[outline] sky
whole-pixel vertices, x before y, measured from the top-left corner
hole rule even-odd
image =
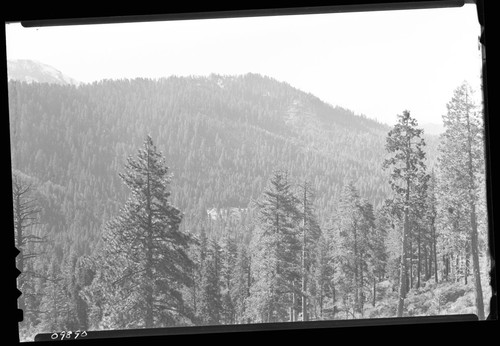
[[[146,77],[151,78],[192,75],[259,73],[288,83],[297,88],[315,95],[326,102],[343,107],[390,125],[395,123],[396,115],[407,109],[420,123],[439,123],[454,90],[465,79],[476,89],[480,101],[480,83],[481,53],[477,42],[480,32],[475,5],[467,4],[460,8],[378,11],[364,12],[212,19],[114,24],[77,25],[53,27],[25,28],[18,23],[6,23],[7,59],[33,59],[52,66],[69,76],[83,82],[90,82],[103,79]]]

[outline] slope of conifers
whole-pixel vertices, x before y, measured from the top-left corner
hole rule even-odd
[[[173,176],[172,195],[175,204],[185,215],[182,227],[194,227],[207,220],[206,210],[210,208],[245,207],[261,193],[272,170],[280,166],[289,169],[292,176],[298,179],[309,178],[314,184],[318,214],[322,223],[328,222],[343,185],[349,179],[359,188],[360,194],[376,205],[385,198],[389,188],[381,169],[387,126],[354,114],[348,110],[326,104],[317,98],[273,79],[254,74],[240,76],[177,77],[155,80],[144,79],[103,81],[79,86],[15,82],[9,82],[9,103],[13,168],[37,179],[46,192],[43,199],[50,208],[43,208],[42,221],[60,237],[71,239],[80,253],[89,251],[102,225],[114,215],[128,194],[118,176],[128,155],[132,155],[146,134],[150,134],[164,154]],[[87,244],[82,247],[78,239]]]

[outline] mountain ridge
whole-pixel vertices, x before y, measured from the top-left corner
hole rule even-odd
[[[128,156],[133,155],[141,146],[145,136],[150,134],[164,155],[172,173],[172,201],[185,213],[184,226],[190,229],[206,223],[207,211],[213,208],[247,208],[250,202],[258,198],[275,168],[287,168],[293,181],[310,180],[316,191],[316,206],[322,222],[327,224],[333,215],[342,186],[351,180],[358,188],[361,195],[376,206],[386,198],[390,190],[381,166],[385,155],[385,139],[390,127],[340,107],[328,105],[315,96],[268,77],[252,74],[238,76],[186,77],[169,77],[161,79],[104,80],[74,87],[66,85],[9,81],[9,101],[13,167],[37,179],[42,183],[49,181],[66,189],[67,193],[51,204],[66,210],[65,226],[73,233],[81,226],[99,232],[103,222],[114,214],[127,197],[127,191],[118,177]]]
[[[7,62],[7,70],[8,80],[12,80],[23,81],[29,83],[35,82],[40,83],[50,83],[64,85],[72,85],[77,86],[82,83],[73,78],[68,76],[59,70],[50,65],[35,60],[25,59],[9,59]]]

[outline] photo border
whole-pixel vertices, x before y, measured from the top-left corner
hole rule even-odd
[[[495,131],[498,117],[493,117],[496,108],[495,97],[490,97],[496,88],[491,77],[494,59],[494,48],[490,49],[486,59],[486,35],[488,31],[488,42],[493,42],[491,25],[495,20],[490,16],[495,12],[490,0],[458,1],[453,0],[437,1],[336,1],[331,0],[318,3],[303,1],[301,5],[289,3],[285,6],[269,1],[264,5],[248,1],[235,4],[164,4],[149,7],[130,3],[107,9],[98,6],[83,8],[69,4],[55,11],[44,2],[29,8],[22,3],[12,4],[10,9],[4,13],[4,23],[20,21],[26,27],[57,25],[68,25],[169,20],[283,15],[406,9],[439,8],[475,3],[478,9],[478,20],[482,27],[480,39],[483,52],[483,93],[485,117],[486,168],[488,228],[490,254],[492,261],[490,280],[493,293],[489,302],[490,313],[486,321],[477,322],[474,315],[460,315],[367,319],[362,320],[293,322],[221,326],[159,328],[152,330],[101,331],[91,332],[97,339],[90,338],[84,342],[123,342],[124,338],[138,342],[174,341],[183,341],[182,337],[201,336],[211,341],[210,335],[220,337],[234,335],[251,339],[271,336],[294,336],[342,335],[353,338],[365,336],[367,341],[373,338],[363,334],[369,332],[380,337],[395,330],[404,333],[408,331],[419,333],[423,330],[440,331],[452,339],[463,340],[461,334],[472,329],[476,333],[482,334],[480,340],[486,343],[488,332],[492,335],[498,325],[495,254],[496,240],[494,236],[494,226],[498,217],[494,214],[495,200],[499,197],[493,182],[497,171],[493,164],[496,142]],[[3,195],[11,208],[4,213],[7,227],[4,243],[8,244],[2,254],[7,256],[3,263],[11,270],[4,283],[6,287],[3,303],[8,318],[4,320],[5,329],[13,332],[14,338],[19,344],[18,322],[22,316],[16,301],[20,294],[16,286],[16,278],[20,272],[15,268],[15,257],[19,252],[14,246],[12,203],[12,194],[10,169],[7,169]],[[10,151],[6,62],[7,57],[5,43],[1,48],[5,59],[3,82],[4,91],[3,146],[7,151],[3,156],[10,166]],[[5,40],[5,26],[2,26],[2,36]]]

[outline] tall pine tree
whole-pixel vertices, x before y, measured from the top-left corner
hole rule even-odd
[[[247,300],[250,294],[251,278],[251,269],[250,257],[247,251],[246,244],[240,243],[237,249],[237,256],[234,270],[233,271],[233,284],[231,288],[231,295],[234,308],[235,318],[235,323],[244,323],[247,321],[246,316],[246,308]]]
[[[478,218],[478,206],[484,204],[485,197],[484,193],[485,175],[484,130],[482,114],[474,102],[473,91],[468,83],[464,82],[455,90],[452,98],[447,105],[447,113],[443,117],[445,132],[441,135],[440,154],[439,159],[440,187],[447,191],[447,197],[444,201],[448,212],[443,215],[459,223],[463,226],[457,229],[456,239],[463,238],[462,246],[470,247],[472,261],[475,290],[475,300],[478,318],[484,319],[484,307],[482,291],[480,268],[480,256]]]
[[[118,175],[130,190],[130,197],[116,218],[107,224],[103,238],[102,258],[104,262],[100,269],[104,271],[104,277],[117,294],[110,303],[115,314],[110,317],[110,324],[118,323],[120,327],[160,327],[176,325],[186,318],[193,318],[192,312],[186,306],[182,292],[184,288],[192,285],[191,268],[193,264],[187,253],[191,240],[190,235],[179,230],[183,214],[169,202],[170,193],[169,188],[171,177],[162,155],[158,151],[149,135],[145,141],[142,149],[138,151],[137,158],[129,157],[124,172]]]
[[[371,205],[361,199],[357,190],[352,183],[348,183],[344,188],[342,194],[338,212],[339,224],[339,239],[338,252],[337,256],[341,264],[340,268],[342,273],[340,282],[346,304],[345,308],[348,309],[352,304],[352,308],[358,313],[363,313],[363,307],[366,299],[364,290],[365,286],[365,282],[368,277],[368,261],[371,254],[369,245],[370,235],[373,231],[375,226],[374,221],[373,209]]]
[[[298,209],[300,220],[299,233],[301,246],[301,262],[300,266],[301,286],[301,306],[302,320],[306,322],[309,318],[308,309],[308,296],[310,295],[309,291],[308,283],[311,279],[311,266],[315,261],[314,250],[321,234],[321,230],[316,216],[314,212],[314,208],[313,204],[314,198],[314,191],[311,183],[304,181],[299,187],[297,199],[298,199]]]
[[[301,246],[296,232],[298,219],[297,200],[293,193],[292,188],[288,180],[288,173],[282,170],[276,170],[260,199],[256,204],[259,212],[258,225],[253,235],[251,246],[252,256],[251,261],[252,283],[247,311],[248,317],[257,322],[276,322],[296,319],[297,297],[299,290],[300,267],[299,258]]]
[[[20,252],[16,259],[16,264],[17,268],[21,273],[17,280],[18,289],[23,293],[18,300],[19,308],[24,311],[24,314],[29,316],[33,312],[29,304],[27,305],[26,297],[33,293],[31,285],[36,273],[32,270],[33,266],[31,262],[42,255],[37,250],[37,244],[45,242],[45,237],[41,236],[33,231],[34,226],[38,225],[39,215],[41,210],[34,195],[35,187],[28,177],[18,171],[13,171],[12,179],[13,212],[16,247]]]
[[[202,248],[205,253],[201,267],[201,273],[200,277],[201,281],[200,288],[199,312],[200,322],[204,325],[212,325],[221,323],[223,311],[221,291],[220,268],[220,247],[215,240],[208,240],[208,238],[204,244],[202,241]]]
[[[401,234],[401,248],[399,282],[399,295],[397,313],[397,317],[402,317],[404,309],[404,302],[408,288],[409,270],[408,260],[410,256],[411,249],[408,245],[414,231],[411,226],[416,217],[418,206],[421,202],[422,191],[426,190],[428,177],[426,171],[424,146],[425,142],[422,136],[422,130],[418,128],[417,121],[411,117],[409,111],[404,111],[402,115],[398,115],[398,121],[389,132],[386,141],[386,151],[390,154],[388,158],[384,160],[383,168],[389,171],[390,175],[389,180],[390,185],[393,191],[394,206],[399,209],[403,217],[403,228]]]

